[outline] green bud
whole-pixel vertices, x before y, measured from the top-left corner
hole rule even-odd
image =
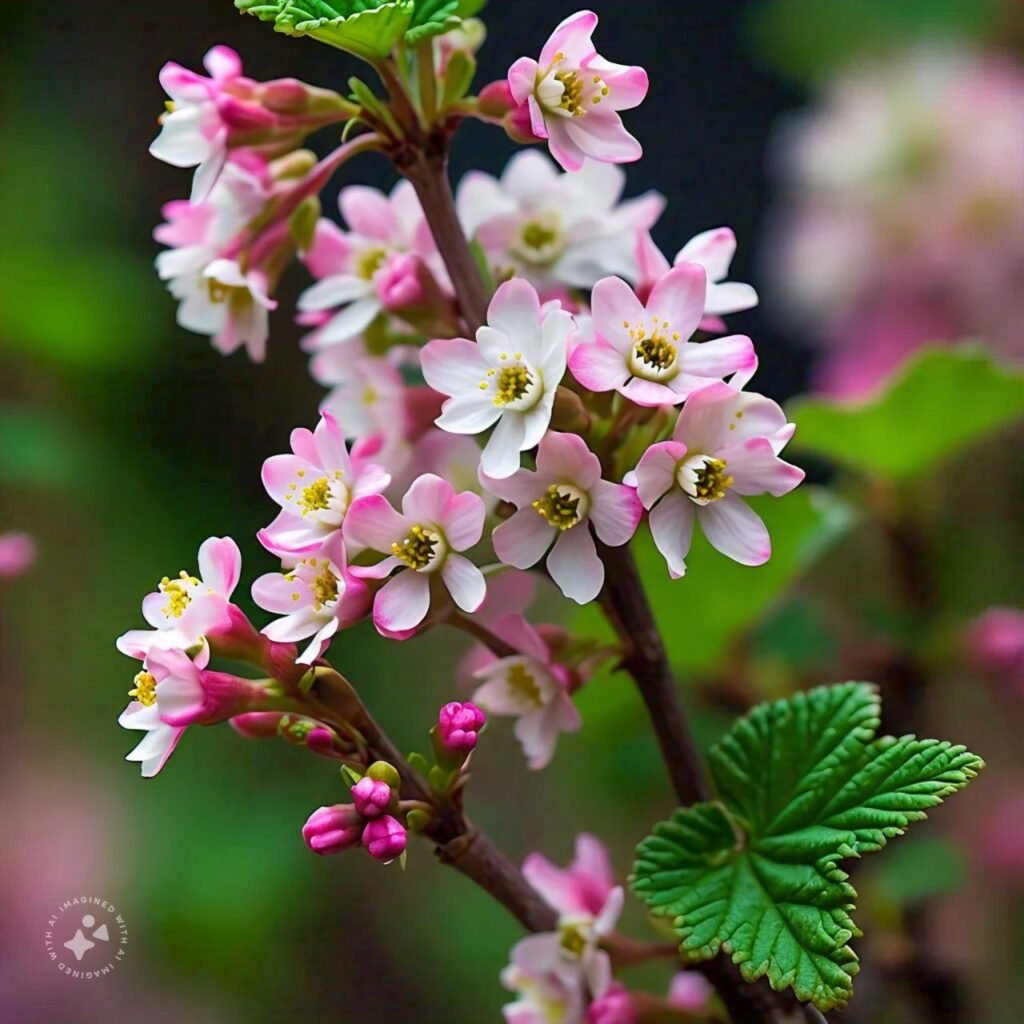
[[[397,790],[400,786],[401,779],[397,770],[389,763],[385,761],[375,761],[368,769],[366,774],[372,779],[385,782],[393,789]]]
[[[289,218],[289,226],[291,235],[299,252],[305,254],[312,245],[316,226],[320,218],[321,212],[321,205],[318,196],[310,196],[301,203]]]

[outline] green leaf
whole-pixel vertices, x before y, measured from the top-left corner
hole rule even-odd
[[[838,862],[878,850],[949,795],[963,787],[984,766],[981,760],[961,747],[938,741],[874,736],[879,723],[879,696],[870,684],[846,682],[757,707],[712,748],[709,765],[722,802],[680,809],[639,845],[631,888],[657,914],[672,917],[683,955],[691,961],[707,960],[722,951],[731,957],[749,982],[766,975],[774,989],[792,987],[798,998],[825,1011],[846,1004],[859,966],[849,941],[860,934],[851,916],[857,895]]]
[[[989,434],[1024,418],[1024,374],[1001,367],[979,346],[939,347],[923,350],[882,393],[866,404],[844,404],[815,397],[791,403],[787,411],[797,425],[793,447],[822,456],[853,470],[897,480],[915,477]]]
[[[455,50],[450,57],[445,72],[441,105],[442,109],[446,109],[461,100],[468,92],[476,72],[476,61],[472,55],[462,50]]]
[[[410,45],[415,45],[423,40],[445,32],[457,26],[461,20],[459,13],[460,0],[415,0],[415,8],[409,28],[405,35],[406,42]]]
[[[371,61],[386,57],[410,26],[415,12],[414,0],[319,0],[235,0],[235,5],[239,10],[274,24],[275,30],[294,36],[308,36]]]

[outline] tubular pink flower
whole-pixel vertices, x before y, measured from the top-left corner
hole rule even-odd
[[[0,578],[13,578],[21,575],[32,565],[36,557],[36,546],[31,536],[25,532],[17,531],[11,531],[0,535]]]
[[[707,276],[703,267],[686,262],[670,270],[653,288],[645,304],[620,278],[607,278],[597,283],[592,296],[594,340],[574,347],[568,366],[579,383],[596,392],[616,390],[640,406],[679,404],[695,391],[732,373],[737,384],[749,380],[758,364],[751,340],[747,336],[735,335],[698,344],[689,341],[704,317]]]
[[[200,546],[198,557],[199,576],[194,576],[183,570],[174,578],[164,577],[157,590],[144,598],[142,605],[143,615],[154,630],[130,630],[117,639],[117,647],[122,653],[140,660],[146,659],[152,650],[163,649],[196,650],[194,659],[201,668],[209,661],[209,648],[205,635],[210,631],[230,623],[230,598],[239,581],[241,569],[241,554],[236,543],[230,538],[210,537]]]
[[[336,632],[361,620],[369,610],[370,598],[366,584],[350,571],[346,560],[344,540],[339,533],[326,542],[318,555],[287,559],[285,572],[264,574],[253,583],[252,597],[259,606],[282,617],[263,628],[263,635],[278,643],[291,643],[310,638],[310,643],[297,659],[297,663],[309,665],[322,655]]]
[[[431,341],[421,352],[423,375],[433,389],[448,396],[436,425],[452,433],[473,435],[495,427],[481,455],[483,472],[497,478],[509,477],[519,468],[521,452],[537,446],[550,423],[556,391],[565,371],[569,336],[573,326],[572,316],[559,309],[543,310],[536,292],[528,282],[516,278],[501,285],[490,302],[487,324],[478,330],[476,343],[463,338]]]
[[[359,457],[358,449],[350,454],[341,427],[330,412],[322,412],[320,421],[314,432],[302,427],[292,431],[290,442],[293,454],[272,456],[263,463],[262,480],[269,495],[282,509],[272,524],[258,534],[261,544],[277,555],[317,553],[331,537],[343,532],[344,518],[351,502],[365,495],[379,493],[389,484],[390,476],[380,465]]]
[[[650,446],[633,473],[641,502],[649,510],[652,535],[674,579],[686,574],[685,559],[691,543],[694,520],[699,521],[707,539],[717,550],[743,565],[762,565],[771,555],[770,539],[761,518],[741,499],[746,496],[768,493],[780,497],[795,488],[805,476],[802,470],[779,459],[779,454],[793,434],[796,426],[788,423],[781,408],[769,399],[718,383],[699,391],[688,400],[679,416],[671,440]]]
[[[561,914],[570,916],[589,915],[596,917],[601,911],[615,886],[615,879],[607,849],[601,841],[589,834],[580,834],[576,839],[574,860],[565,868],[559,868],[540,853],[532,853],[525,860],[522,867],[523,875],[551,906]]]
[[[376,495],[361,498],[350,507],[346,524],[346,536],[351,543],[385,554],[387,558],[373,566],[352,569],[362,577],[387,580],[374,599],[373,618],[378,630],[393,634],[415,629],[425,618],[431,602],[431,579],[438,576],[458,607],[467,612],[474,612],[484,600],[486,585],[481,571],[461,553],[478,542],[482,534],[485,511],[481,497],[469,491],[456,494],[449,483],[429,473],[416,478],[402,500],[402,513],[398,513],[384,497]]]
[[[590,38],[599,19],[592,11],[582,11],[567,18],[557,27],[543,48],[539,61],[524,57],[514,63],[508,73],[508,84],[523,121],[528,117],[533,137],[548,140],[552,155],[566,171],[578,171],[588,157],[602,162],[619,163],[636,161],[642,154],[641,145],[624,128],[619,112],[636,107],[643,101],[648,89],[648,75],[643,68],[613,64],[598,55]]]
[[[360,845],[364,827],[364,822],[360,814],[352,805],[339,805],[321,806],[310,816],[302,829],[303,840],[311,851],[319,855],[329,855],[356,848]]]
[[[626,174],[616,166],[589,161],[577,174],[559,173],[547,157],[535,150],[524,150],[511,158],[499,179],[475,170],[464,176],[457,189],[457,206],[463,229],[483,248],[497,280],[512,272],[532,283],[544,299],[552,298],[567,287],[591,289],[601,277],[615,274],[634,281],[637,276],[637,245],[661,215],[666,199],[654,191],[620,202]]]
[[[642,517],[642,507],[633,488],[601,479],[600,462],[578,435],[548,432],[539,445],[536,472],[523,469],[504,480],[481,476],[485,486],[499,497],[516,505],[518,512],[495,529],[492,537],[497,556],[505,563],[524,570],[532,566],[547,554],[547,570],[564,595],[583,605],[597,597],[604,580],[604,565],[598,557],[591,527],[604,544],[618,547],[631,539]]]
[[[495,625],[495,632],[520,652],[516,655],[485,661],[473,674],[480,684],[473,695],[474,702],[491,714],[516,718],[514,733],[521,745],[529,767],[538,771],[551,762],[560,733],[577,731],[582,726],[582,719],[569,694],[569,673],[555,661],[539,633],[520,615],[512,615]]]
[[[366,818],[376,817],[384,813],[392,802],[392,790],[388,783],[369,776],[365,776],[351,788],[355,809]]]
[[[486,722],[486,714],[472,702],[450,702],[440,709],[438,720],[439,735],[442,743],[448,750],[459,752],[468,752],[474,749],[478,743],[479,734]]]
[[[407,830],[396,818],[386,814],[371,819],[366,824],[362,833],[362,844],[373,858],[386,863],[401,855],[405,851],[407,843]]]

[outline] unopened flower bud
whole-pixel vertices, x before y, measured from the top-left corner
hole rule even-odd
[[[355,807],[359,813],[368,818],[373,818],[382,814],[388,807],[392,800],[392,790],[388,783],[366,776],[351,788],[351,792]]]
[[[486,714],[471,702],[452,702],[445,705],[439,712],[438,727],[438,734],[443,746],[452,751],[468,752],[475,748],[479,734],[486,721]]]
[[[478,92],[478,109],[484,117],[500,120],[516,108],[516,103],[507,80],[503,79],[490,83]]]
[[[367,822],[362,834],[362,843],[372,857],[383,862],[392,860],[403,853],[407,844],[407,830],[398,820],[389,815],[382,815]]]
[[[585,1020],[587,1024],[634,1024],[636,1018],[630,993],[620,983],[615,983],[605,994],[591,1003],[587,1010]]]
[[[363,819],[356,809],[350,805],[322,806],[310,816],[302,830],[304,841],[311,851],[320,855],[329,855],[353,848],[359,845],[363,831]]]
[[[681,971],[674,976],[671,983],[668,998],[669,1004],[675,1008],[696,1014],[705,1010],[713,992],[709,982],[700,974],[695,971]]]
[[[251,712],[235,716],[230,719],[230,725],[241,736],[254,739],[266,739],[278,737],[279,732],[279,726],[283,716],[281,712]]]
[[[968,627],[965,638],[969,658],[979,670],[994,679],[1007,682],[1024,694],[1024,612],[1009,607],[992,607],[976,618]]]
[[[398,790],[400,786],[401,780],[399,773],[390,763],[383,761],[376,761],[368,767],[366,774],[369,778],[385,782],[394,790]]]

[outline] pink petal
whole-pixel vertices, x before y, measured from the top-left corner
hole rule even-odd
[[[550,661],[551,656],[547,646],[541,636],[522,614],[511,614],[504,617],[494,624],[494,631],[519,652],[534,658],[543,665]],[[500,582],[500,588],[506,587],[506,582],[503,578]],[[518,574],[512,574],[513,578]]]
[[[686,446],[677,442],[667,441],[652,445],[645,451],[635,470],[637,492],[644,507],[650,509],[664,494],[675,486],[676,471],[679,463],[686,455]]]
[[[447,340],[433,340],[420,351],[422,373],[428,385],[439,393],[451,396],[478,391],[481,381],[485,379],[487,365],[476,343],[462,338]]]
[[[568,871],[558,868],[540,853],[532,853],[526,857],[522,865],[522,874],[533,888],[539,893],[551,907],[563,914],[576,914],[587,911],[579,900],[576,881]]]
[[[709,283],[723,280],[728,272],[730,264],[736,249],[736,240],[733,232],[728,226],[705,231],[691,238],[677,254],[674,261],[677,265],[684,262],[698,263],[706,270]]]
[[[672,331],[687,340],[697,329],[704,313],[707,277],[704,268],[694,263],[684,263],[675,267],[656,283],[647,302],[647,312],[668,321]]]
[[[501,409],[489,398],[478,391],[463,394],[444,402],[441,415],[435,419],[436,425],[449,433],[467,435],[479,434],[494,424],[501,416]]]
[[[352,465],[344,434],[332,413],[321,410],[321,418],[313,434],[319,465],[326,470],[341,470],[350,484],[353,476]]]
[[[605,162],[616,163],[636,162],[644,155],[639,141],[627,131],[617,113],[610,110],[606,113],[590,111],[585,119],[559,119],[558,124],[563,127],[569,139],[588,157]]]
[[[685,399],[686,394],[685,390],[678,390],[678,383],[685,378],[681,376],[676,378],[670,384],[664,384],[636,377],[619,389],[621,394],[636,404],[647,407],[653,407],[678,404]]]
[[[591,391],[600,392],[618,389],[626,383],[630,375],[624,356],[603,340],[599,339],[592,342],[577,345],[569,359],[569,369],[577,381]]]
[[[526,102],[533,92],[538,71],[538,65],[536,61],[526,57],[521,57],[513,63],[507,74],[508,84],[513,98],[516,104],[521,104]]]
[[[704,378],[719,378],[733,373],[751,369],[756,366],[756,355],[750,338],[742,335],[735,335],[724,338],[716,339],[702,343],[689,343],[684,346],[681,353],[680,362],[683,373]]]
[[[487,315],[487,322],[489,326],[502,332],[514,346],[522,339],[533,339],[538,336],[540,325],[540,303],[536,291],[528,282],[521,278],[514,278],[499,286],[490,303]]]
[[[202,581],[224,598],[230,598],[239,581],[241,569],[241,554],[237,544],[231,537],[217,538],[211,537],[202,544],[198,553],[198,566]]]
[[[575,13],[566,18],[556,27],[542,49],[539,61],[540,65],[546,68],[554,62],[557,55],[561,54],[565,65],[570,68],[578,67],[595,54],[595,49],[591,39],[592,34],[598,23],[598,17],[593,11],[584,10]]]
[[[545,486],[537,479],[537,474],[530,470],[520,469],[517,473],[505,478],[491,478],[481,471],[479,475],[481,484],[491,493],[503,500],[514,503],[519,509],[529,505],[532,501],[539,497]]]
[[[396,236],[398,229],[398,221],[394,210],[387,197],[378,189],[361,185],[351,185],[342,189],[339,196],[339,205],[342,215],[350,229],[367,239],[383,242],[390,242]]]
[[[584,491],[589,491],[601,477],[600,461],[587,447],[582,438],[577,435],[552,431],[546,434],[539,447],[536,461],[539,476],[552,482],[573,484]]]
[[[619,278],[611,277],[600,281],[595,285],[592,295],[592,312],[594,327],[599,336],[625,356],[634,344],[625,323],[635,324],[647,319],[646,310],[627,283]]]
[[[754,393],[740,391],[727,384],[716,382],[692,394],[683,409],[673,433],[675,439],[687,445],[691,450],[712,453],[757,437],[764,437],[775,440],[787,426],[785,413],[776,402]]]
[[[587,70],[600,74],[609,90],[609,94],[603,99],[602,104],[615,111],[633,109],[641,104],[649,91],[649,76],[643,67],[616,65],[599,58],[588,63]]]
[[[719,284],[709,285],[705,307],[706,313],[720,316],[742,311],[755,307],[758,303],[758,296],[756,290],[748,284],[736,282],[724,282]]]
[[[588,883],[597,892],[603,892],[602,905],[615,882],[615,877],[607,847],[598,838],[586,833],[582,833],[576,838],[575,849],[575,857],[571,868],[577,878]],[[597,910],[591,906],[592,912]]]
[[[485,504],[478,494],[471,491],[464,491],[450,497],[443,509],[439,524],[444,532],[450,547],[456,551],[462,551],[473,546],[481,539],[486,511]]]
[[[345,534],[347,539],[354,544],[380,552],[389,553],[391,544],[401,539],[409,524],[407,519],[398,513],[382,495],[370,495],[356,500],[349,508],[345,518]]]
[[[495,529],[492,536],[493,545],[498,558],[504,563],[520,569],[530,568],[540,560],[551,545],[556,531],[528,504]]]
[[[804,471],[784,461],[777,456],[771,443],[767,438],[752,438],[739,447],[726,450],[727,473],[735,479],[731,489],[738,495],[752,495],[768,493],[778,497],[791,492],[805,477]]]
[[[588,527],[584,523],[560,533],[545,563],[552,578],[562,591],[564,595],[582,605],[594,600],[600,591],[604,581],[604,566],[597,554],[596,547]]]
[[[441,571],[443,581],[455,603],[465,612],[473,613],[481,606],[486,595],[486,582],[479,568],[462,555],[449,554]]]
[[[769,560],[771,553],[770,537],[762,520],[740,497],[727,493],[724,498],[698,508],[696,513],[703,531],[708,540],[718,551],[741,564],[753,566],[760,565]]]
[[[643,507],[635,489],[631,487],[599,479],[591,490],[592,506],[590,510],[590,519],[599,538],[606,544],[614,547],[627,543],[636,531],[643,514]]]
[[[389,580],[376,595],[373,610],[374,625],[393,632],[412,629],[421,623],[428,611],[430,602],[430,587],[429,574],[419,573],[405,568]]]
[[[686,574],[685,559],[691,546],[694,520],[694,505],[681,491],[676,490],[666,495],[650,512],[649,521],[655,545],[665,559],[672,577],[678,578]]]
[[[445,517],[445,511],[454,496],[454,490],[447,481],[433,474],[423,474],[414,480],[402,500],[402,511],[405,518],[412,523],[430,523],[441,525]]]
[[[335,222],[322,217],[317,223],[314,232],[312,244],[303,257],[303,261],[313,276],[319,279],[341,274],[347,269],[352,249],[348,236]]]
[[[508,413],[501,417],[483,451],[480,464],[483,472],[492,479],[500,479],[512,476],[520,469],[520,452],[529,446],[525,444],[525,422],[522,414]]]
[[[547,138],[551,154],[562,168],[568,172],[577,172],[585,165],[587,155],[577,142],[571,137],[566,126],[561,118],[554,116],[548,121],[544,121],[541,109],[532,95],[529,99],[531,115],[534,115],[534,131],[538,136]],[[540,127],[535,123],[538,118],[541,122]]]
[[[203,59],[204,66],[213,79],[222,81],[242,76],[243,68],[241,57],[234,49],[221,44],[214,46],[208,50]]]
[[[300,472],[305,475],[316,471],[306,460],[293,455],[282,454],[269,457],[264,462],[261,473],[262,482],[270,497],[283,507],[288,508],[288,499],[294,500],[293,496],[296,492],[289,489],[291,484],[298,485],[301,481]]]

